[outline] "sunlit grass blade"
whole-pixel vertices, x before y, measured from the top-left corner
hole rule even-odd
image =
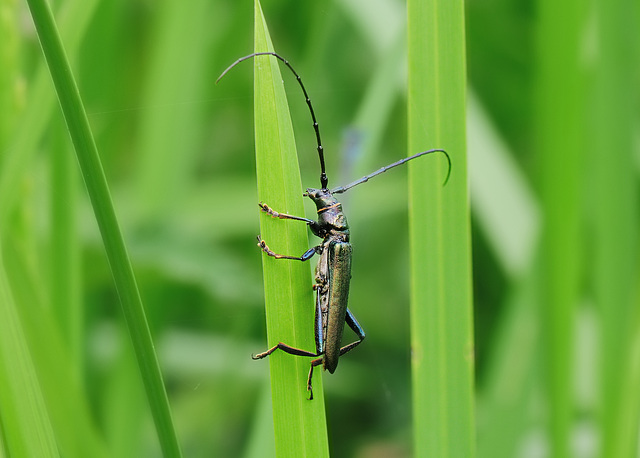
[[[181,456],[170,412],[166,393],[140,296],[129,258],[115,214],[104,173],[84,108],[51,11],[47,2],[43,0],[29,0],[29,7],[68,128],[101,234],[111,269],[116,285],[146,391],[161,447],[165,456],[172,457]]]
[[[252,422],[252,429],[244,454],[244,458],[270,458],[275,457],[275,452],[272,408],[271,399],[271,392],[265,384],[265,389],[261,390],[257,404],[258,404]]]
[[[593,190],[590,201],[595,223],[595,231],[593,284],[601,324],[602,352],[600,357],[601,409],[600,423],[602,438],[601,456],[611,457],[638,456],[638,367],[640,363],[637,347],[640,314],[638,292],[640,215],[638,193],[637,154],[633,151],[637,144],[637,103],[638,91],[636,74],[639,67],[640,41],[635,36],[639,26],[638,4],[630,2],[611,2],[600,0],[595,3],[598,43],[597,65],[595,72],[594,94],[593,127],[590,131],[594,138],[588,155],[591,165]]]
[[[51,192],[50,196],[51,214],[51,236],[50,243],[51,259],[49,269],[49,282],[51,294],[50,305],[57,317],[57,323],[61,331],[61,335],[65,336],[70,358],[76,372],[76,376],[80,378],[83,371],[83,330],[84,314],[80,298],[80,266],[81,250],[77,224],[77,196],[79,188],[77,168],[62,120],[53,123],[55,130],[52,134],[55,138],[51,152]]]
[[[161,220],[183,205],[188,198],[191,174],[198,168],[198,157],[202,152],[200,146],[202,124],[209,121],[203,114],[203,104],[182,102],[199,100],[210,81],[206,81],[208,73],[206,65],[211,43],[208,39],[203,39],[212,26],[213,3],[207,0],[191,1],[188,9],[180,2],[158,3],[156,28],[148,73],[143,89],[142,106],[165,106],[169,100],[173,105],[169,108],[149,110],[141,120],[137,145],[136,190],[139,217]],[[179,95],[181,103],[174,100]],[[166,62],[173,62],[169,67]]]
[[[389,49],[380,61],[368,85],[364,96],[352,123],[353,128],[357,129],[356,133],[362,136],[362,158],[358,167],[359,175],[363,175],[373,170],[380,161],[374,160],[385,131],[385,127],[388,123],[395,102],[397,102],[400,87],[404,87],[402,72],[403,64],[406,59],[406,30],[402,29],[398,33]]]
[[[27,104],[10,135],[7,140],[6,149],[4,150],[0,170],[0,194],[2,201],[0,208],[0,234],[4,234],[8,218],[20,196],[20,184],[42,138],[52,114],[57,106],[46,65],[44,61],[36,72],[29,85]],[[99,0],[68,0],[62,6],[59,18],[69,57],[73,61]]]
[[[2,152],[6,146],[9,133],[15,128],[16,118],[12,115],[20,109],[18,85],[20,78],[19,44],[20,29],[18,21],[13,20],[19,15],[18,2],[3,2],[1,6],[2,10],[0,17],[0,66],[3,70],[0,74],[0,166],[5,158]]]
[[[443,148],[450,154],[452,165],[451,177],[446,186],[442,186],[446,171],[446,159],[435,155],[410,163],[410,173],[411,327],[413,386],[414,456],[458,456],[471,457],[475,455],[475,439],[473,389],[473,352],[471,268],[471,253],[465,131],[465,89],[466,85],[463,1],[409,0],[408,5],[408,98],[409,154],[432,148]]]
[[[513,279],[518,279],[527,274],[533,263],[533,255],[537,246],[541,224],[540,211],[536,197],[527,180],[524,169],[520,167],[506,143],[492,122],[486,108],[481,106],[480,101],[470,93],[468,99],[467,121],[470,187],[470,191],[473,214],[477,219],[478,226],[490,245],[493,252],[506,274]]]
[[[32,251],[34,242],[24,232],[8,240],[3,249],[4,264],[22,331],[26,339],[33,364],[36,370],[39,385],[45,400],[46,409],[54,431],[58,448],[65,456],[88,456],[100,458],[109,456],[92,414],[80,371],[82,366],[78,366],[78,356],[69,350],[69,337],[54,315],[54,310],[44,303],[44,291],[33,286],[44,283],[32,262],[34,258]]]
[[[6,452],[7,456],[25,456],[52,457],[59,456],[56,442],[31,357],[5,273],[4,262],[0,253],[0,390],[1,446],[0,453]]]
[[[485,361],[485,368],[477,379],[476,393],[478,418],[478,456],[489,458],[510,458],[516,455],[533,422],[533,415],[528,415],[531,409],[533,395],[538,387],[539,327],[535,292],[538,286],[537,267],[533,264],[541,224],[538,204],[524,174],[497,129],[490,120],[486,110],[472,94],[468,94],[468,109],[467,120],[469,167],[472,208],[476,223],[504,272],[515,282],[499,310],[503,311],[491,333],[492,337]]]
[[[279,212],[303,216],[302,189],[290,116],[277,59],[271,56],[259,56],[255,59],[254,106],[258,198]],[[276,452],[277,456],[328,456],[328,447],[323,394],[320,368],[316,369],[313,381],[314,399],[309,402],[306,383],[310,362],[309,358],[297,357],[278,351],[269,356]],[[314,313],[309,264],[276,259],[263,255],[263,271],[265,288],[268,346],[283,342],[294,347],[311,351],[315,349],[313,326]],[[292,255],[300,255],[308,249],[307,226],[301,222],[276,220],[262,213],[260,218],[261,236],[275,252]],[[258,0],[255,4],[255,52],[273,51],[266,24]]]
[[[478,456],[482,458],[510,458],[517,455],[535,422],[535,416],[531,414],[532,401],[540,382],[539,369],[539,341],[540,329],[538,312],[535,306],[537,297],[535,290],[538,286],[537,269],[531,268],[531,273],[523,279],[510,295],[501,309],[506,311],[495,331],[495,338],[490,350],[488,368],[478,394]]]

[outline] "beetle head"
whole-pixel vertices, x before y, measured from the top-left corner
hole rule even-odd
[[[304,194],[306,196],[310,198],[315,204],[319,212],[324,209],[330,207],[334,208],[340,205],[337,199],[334,197],[329,189],[322,189],[308,188]]]

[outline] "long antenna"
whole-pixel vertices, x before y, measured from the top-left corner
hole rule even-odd
[[[398,161],[383,167],[370,174],[363,177],[347,185],[336,188],[331,190],[331,194],[336,194],[343,193],[352,188],[358,185],[366,182],[370,179],[393,168],[403,164],[411,160],[430,153],[441,152],[446,156],[448,163],[448,170],[446,178],[443,184],[443,187],[448,182],[451,171],[451,161],[450,157],[446,151],[441,149],[431,149],[433,150],[424,151]]]
[[[318,123],[313,109],[311,101],[303,84],[301,78],[286,59],[274,52],[258,52],[239,58],[224,71],[216,81],[216,84],[234,67],[238,64],[253,57],[263,55],[270,55],[276,57],[288,67],[295,76],[303,92],[310,111],[317,140],[317,149],[320,161],[321,169],[321,175],[320,179],[322,189],[327,189],[328,184],[328,180],[325,169],[325,164]]]

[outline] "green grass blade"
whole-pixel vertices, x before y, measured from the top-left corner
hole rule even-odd
[[[639,215],[637,159],[634,149],[637,132],[637,77],[639,65],[639,42],[634,38],[638,27],[638,2],[610,2],[601,0],[596,3],[599,54],[595,73],[593,123],[593,145],[589,157],[593,173],[592,208],[595,224],[593,276],[595,296],[601,321],[602,350],[600,363],[602,456],[613,457],[638,456],[638,356],[637,352],[638,320],[638,253]]]
[[[84,312],[80,299],[80,266],[81,250],[77,224],[78,177],[77,168],[62,121],[58,119],[53,133],[54,139],[51,157],[51,193],[50,197],[51,215],[51,228],[49,280],[51,298],[50,303],[57,316],[57,322],[61,330],[61,334],[67,338],[66,342],[77,377],[80,379],[83,371],[83,335]]]
[[[8,139],[5,150],[1,158],[0,177],[0,196],[2,196],[2,205],[0,205],[0,234],[4,234],[9,217],[14,209],[21,196],[19,184],[24,177],[41,140],[56,105],[54,93],[51,89],[49,76],[44,62],[36,72],[29,85],[29,95],[26,108],[19,118]],[[67,45],[67,52],[72,61],[81,43],[98,4],[100,0],[70,0],[63,3],[59,16],[59,22],[64,32],[64,40]]]
[[[367,154],[362,154],[357,168],[363,175],[373,170],[380,161],[375,161],[387,125],[392,114],[394,105],[397,101],[400,87],[404,87],[403,65],[406,57],[406,30],[402,29],[397,34],[390,48],[379,62],[371,79],[352,123],[352,127],[363,133],[363,140],[361,150]]]
[[[527,274],[531,267],[541,226],[540,211],[536,197],[528,182],[525,172],[515,159],[506,142],[492,122],[486,108],[482,106],[479,100],[471,92],[468,96],[467,111],[467,122],[470,187],[473,214],[477,221],[478,226],[487,240],[498,262],[509,277],[518,279]]]
[[[495,328],[495,343],[491,346],[486,376],[480,382],[482,391],[477,395],[478,409],[478,456],[482,458],[511,458],[518,455],[524,439],[535,425],[535,421],[530,413],[540,381],[539,368],[539,315],[536,307],[538,280],[537,269],[531,268],[532,272],[516,285],[513,292],[509,295],[502,308],[506,313]]]
[[[544,226],[542,231],[539,300],[541,314],[544,370],[544,388],[549,409],[548,431],[552,456],[562,457],[569,456],[571,424],[574,410],[573,384],[574,362],[573,336],[575,311],[579,298],[579,289],[581,258],[580,221],[583,158],[584,154],[584,84],[581,54],[586,6],[582,1],[557,2],[548,0],[539,2],[540,16],[538,33],[538,54],[537,133],[541,175],[540,190]]]
[[[260,390],[257,406],[252,422],[251,431],[247,445],[243,455],[244,458],[270,458],[275,457],[275,453],[274,436],[272,416],[271,392],[265,385],[265,389]]]
[[[52,457],[59,456],[56,442],[41,391],[18,315],[5,272],[4,263],[0,254],[0,436],[0,444],[7,456],[26,457]]]
[[[278,211],[303,216],[302,190],[291,120],[277,60],[271,56],[258,56],[255,60],[254,105],[258,191],[259,199]],[[315,400],[307,401],[306,381],[309,369],[310,358],[295,357],[278,351],[269,357],[271,380],[276,456],[309,457],[329,456],[320,367],[315,372],[313,382]],[[314,313],[309,264],[300,262],[279,260],[263,255],[268,346],[283,342],[295,347],[311,351],[315,348],[313,326]],[[276,220],[262,213],[260,219],[261,235],[273,251],[284,254],[299,255],[308,249],[307,226],[300,222]],[[255,4],[255,52],[273,51],[266,24],[258,0]]]
[[[6,147],[9,134],[15,127],[16,118],[10,114],[15,113],[19,107],[18,82],[20,77],[19,64],[19,23],[15,20],[19,13],[17,2],[5,2],[0,5],[2,13],[0,17],[0,65],[3,70],[0,74],[0,151]],[[2,164],[4,154],[0,153],[0,164]]]
[[[180,208],[189,197],[187,193],[190,188],[189,178],[198,167],[198,156],[201,152],[200,135],[205,129],[202,125],[205,121],[210,122],[203,114],[203,104],[187,103],[176,103],[169,109],[154,109],[142,118],[139,130],[136,187],[140,217],[147,217],[153,220],[161,220],[169,214],[171,219],[175,209]],[[143,106],[162,106],[179,95],[181,101],[197,100],[206,92],[208,71],[205,64],[211,44],[208,39],[203,39],[211,28],[212,2],[205,0],[191,1],[189,9],[180,2],[169,2],[159,5],[148,74],[145,81],[142,102]],[[169,67],[166,62],[173,62]]]
[[[35,242],[23,232],[18,236],[9,238],[3,247],[4,266],[20,323],[39,381],[39,385],[45,400],[47,413],[51,421],[59,450],[66,456],[89,456],[99,458],[110,456],[100,435],[91,411],[85,389],[82,383],[81,372],[76,355],[69,351],[69,338],[54,315],[53,310],[45,305],[43,288],[35,286],[43,283],[35,265]]]
[[[131,265],[114,211],[106,180],[84,108],[67,59],[52,13],[46,1],[40,0],[29,0],[29,6],[65,118],[102,237],[135,351],[162,449],[165,455],[170,457],[181,456],[170,413],[167,397],[141,300]]]
[[[409,0],[408,5],[408,57],[409,73],[408,100],[409,154],[432,148],[444,148],[449,152],[452,162],[452,174],[447,186],[441,187],[446,171],[446,159],[435,155],[410,163],[411,316],[413,387],[414,456],[458,456],[473,457],[475,453],[475,430],[474,425],[471,254],[465,132],[465,88],[466,84],[463,1]]]

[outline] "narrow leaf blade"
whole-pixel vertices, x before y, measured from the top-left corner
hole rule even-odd
[[[279,212],[301,216],[304,212],[301,185],[292,126],[277,59],[272,56],[256,56],[255,61],[255,117],[256,159],[259,199]],[[327,434],[320,369],[316,370],[313,380],[314,399],[309,402],[306,383],[310,362],[308,358],[295,357],[278,350],[269,357],[271,377],[276,456],[328,456]],[[280,342],[309,351],[315,348],[313,326],[314,310],[309,265],[298,261],[278,260],[263,254],[263,273],[264,277],[268,343],[270,347]],[[263,213],[260,220],[262,237],[274,252],[298,256],[308,249],[307,225],[294,221],[276,220]],[[274,51],[258,0],[255,4],[255,52]]]
[[[414,401],[414,451],[416,456],[475,456],[473,385],[473,350],[470,230],[466,162],[465,121],[465,61],[463,1],[410,0],[408,4],[409,86],[408,102],[409,118],[409,154],[432,148],[444,148],[451,155],[452,175],[446,186],[441,187],[446,171],[446,161],[434,155],[427,160],[417,160],[410,164],[410,230],[412,281],[411,296],[413,391]]]

